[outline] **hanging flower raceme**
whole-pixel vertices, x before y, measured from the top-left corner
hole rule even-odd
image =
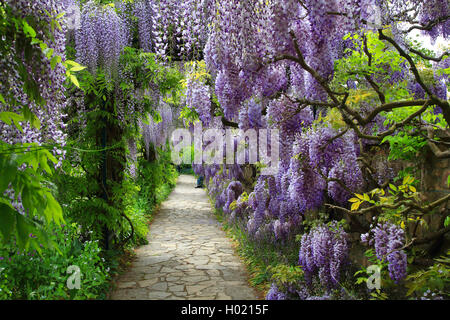
[[[224,205],[223,209],[225,213],[230,213],[230,206],[232,202],[237,200],[240,195],[242,194],[243,190],[242,184],[238,181],[234,181],[230,182],[226,190],[226,196],[227,196],[225,205]]]
[[[188,70],[185,82],[185,97],[184,104],[189,108],[194,109],[197,113],[204,126],[210,126],[212,119],[211,100],[210,87],[207,85],[206,80],[207,75],[204,71],[204,67],[202,63],[197,69],[196,63]]]
[[[268,293],[267,294],[265,299],[268,300],[287,300],[287,298],[286,294],[278,290],[276,284],[272,284],[272,285]]]
[[[174,119],[173,112],[172,108],[167,104],[163,103],[161,99],[157,111],[160,117],[160,121],[155,121],[150,115],[148,118],[148,124],[141,122],[140,125],[143,136],[144,142],[144,146],[148,157],[149,156],[150,148],[166,147],[166,143],[170,136],[171,132],[170,130],[173,124]]]
[[[65,74],[65,68],[58,62],[53,68],[50,60],[41,53],[42,59],[31,59],[21,55],[11,46],[10,52],[5,55],[3,50],[0,54],[0,94],[4,97],[13,96],[17,103],[11,106],[0,101],[0,111],[19,112],[22,105],[27,106],[39,120],[41,124],[40,129],[32,127],[29,123],[22,124],[23,132],[13,126],[0,121],[0,134],[2,141],[13,144],[18,143],[36,143],[40,145],[47,143],[55,143],[64,147],[66,137],[64,133],[63,110],[66,104],[64,83],[66,79]],[[56,1],[43,0],[31,1],[9,1],[5,3],[11,8],[12,14],[22,17],[34,17],[37,26],[34,30],[39,38],[49,47],[53,49],[53,55],[60,56],[63,60],[65,56],[66,42],[65,33],[67,29],[65,21],[61,20],[61,28],[50,29],[52,17],[45,13],[56,16],[61,13],[67,8],[67,4]],[[19,67],[14,57],[18,57],[33,81],[39,84],[39,93],[45,102],[45,106],[37,105],[27,94],[24,89],[24,83],[19,72]],[[65,153],[56,147],[53,151],[59,160],[60,165]],[[33,44],[35,52],[40,52],[39,44]]]
[[[155,25],[155,21],[157,12],[156,3],[152,0],[141,0],[135,2],[134,10],[134,14],[137,19],[138,35],[140,46],[145,52],[150,52],[154,49]]]
[[[299,265],[302,266],[305,273],[305,278],[308,283],[312,282],[312,277],[318,275],[321,283],[329,289],[335,288],[339,282],[341,274],[348,262],[348,255],[349,249],[348,240],[348,236],[341,226],[334,223],[330,226],[321,225],[313,229],[309,234],[304,234],[301,240],[301,245],[299,253]]]
[[[77,55],[78,62],[87,66],[92,73],[96,73],[97,68],[102,68],[110,76],[116,73],[119,62],[120,55],[129,42],[129,33],[125,24],[116,12],[114,6],[106,5],[97,5],[94,1],[90,1],[83,5],[81,17],[81,27],[76,31],[75,35]]]
[[[448,0],[428,0],[421,3],[423,7],[420,17],[420,23],[424,25],[433,24],[433,27],[429,30],[424,31],[433,38],[434,41],[440,34],[446,38],[450,35],[450,22],[448,18],[448,15],[450,11],[450,5]],[[441,19],[445,22],[439,23],[435,23]]]
[[[391,279],[397,283],[406,277],[407,271],[407,255],[401,248],[404,246],[405,238],[404,230],[400,227],[391,223],[383,223],[377,225],[370,233],[361,235],[362,242],[370,245],[374,245],[377,258],[381,261],[386,261],[389,263],[388,268]]]

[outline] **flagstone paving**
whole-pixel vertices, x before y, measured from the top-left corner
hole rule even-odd
[[[148,236],[149,244],[136,249],[136,257],[129,270],[118,279],[117,288],[112,294],[111,299],[118,300],[163,300],[199,300],[256,300],[257,296],[255,291],[248,285],[245,267],[233,250],[231,242],[226,236],[219,223],[214,216],[207,196],[204,189],[195,189],[195,177],[187,175],[181,175],[174,190],[166,201],[162,203],[160,211],[155,217]]]

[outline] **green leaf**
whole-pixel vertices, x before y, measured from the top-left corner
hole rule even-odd
[[[356,202],[354,203],[353,203],[351,207],[351,211],[356,211],[358,210],[360,205],[361,205],[361,202]]]
[[[55,199],[51,193],[47,193],[47,205],[46,212],[47,210],[50,216],[51,216],[52,220],[59,224],[64,222],[62,213],[62,209],[60,205]]]
[[[360,284],[367,281],[367,279],[365,278],[358,278],[356,282],[354,283],[356,284]]]
[[[52,171],[48,164],[48,159],[44,152],[40,152],[39,158],[40,164],[40,165],[44,171],[46,171],[50,176],[52,173]]]
[[[29,238],[29,234],[33,231],[32,225],[28,224],[25,217],[19,214],[18,214],[14,217],[16,217],[16,240],[18,245],[20,249],[25,249],[28,247],[30,236]]]
[[[60,19],[66,14],[66,12],[62,12],[56,16],[55,19],[59,20]]]
[[[9,183],[10,183],[15,179],[17,171],[17,163],[10,159],[5,159],[0,162],[0,170],[2,174],[0,181],[0,196],[8,187]]]
[[[45,149],[41,151],[46,155],[47,159],[51,161],[55,164],[59,163],[58,162],[58,161],[55,157],[49,150]]]
[[[76,72],[81,71],[87,68],[84,66],[75,66],[71,68],[70,71],[72,72]]]
[[[51,69],[54,70],[58,62],[58,56],[53,56],[50,62]]]
[[[23,29],[25,34],[29,37],[35,38],[36,36],[36,32],[24,19],[23,21]]]
[[[47,44],[46,44],[42,42],[41,41],[40,46],[41,50],[45,53],[45,51],[46,51],[48,47]]]
[[[2,233],[4,242],[8,241],[11,234],[15,227],[15,215],[18,214],[12,207],[4,203],[0,203],[0,232]]]
[[[18,123],[24,121],[24,117],[22,115],[14,113],[15,112],[0,112],[0,120],[4,122],[9,125],[10,125],[13,123],[19,131],[23,132],[22,126]]]
[[[54,49],[52,48],[48,48],[45,53],[46,57],[49,59],[51,59],[53,55],[54,51]]]
[[[77,76],[71,75],[70,74],[70,79],[73,84],[79,88],[80,88],[79,82],[78,81],[76,77]]]
[[[39,129],[40,129],[40,121],[36,116],[29,108],[28,106],[24,106],[24,107],[22,110],[24,120],[29,121],[34,128]]]
[[[78,63],[74,61],[70,60],[66,60],[65,62],[68,66],[69,65],[76,67],[80,67],[81,65]]]
[[[391,184],[389,184],[389,187],[394,191],[398,191],[397,187],[395,185]]]
[[[361,270],[360,270],[354,273],[354,277],[355,276],[362,273],[366,273],[366,271],[367,270],[363,269]]]
[[[447,227],[450,225],[450,216],[447,216],[444,222],[444,226]]]

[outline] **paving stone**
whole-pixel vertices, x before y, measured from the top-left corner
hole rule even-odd
[[[213,269],[215,270],[206,270],[206,273],[211,276],[220,276],[220,272],[221,271],[217,270]]]
[[[182,278],[183,281],[189,283],[195,283],[203,281],[208,281],[210,279],[209,276],[187,276]]]
[[[168,284],[167,286],[167,282],[159,282],[151,286],[151,290],[163,291],[167,290]]]
[[[117,285],[118,288],[122,289],[131,288],[135,288],[137,286],[136,282],[119,282]]]
[[[179,281],[181,277],[179,277],[167,276],[166,279],[167,282],[175,282]]]
[[[157,273],[148,273],[150,274],[145,274],[143,278],[145,279],[143,280],[159,279],[161,276],[161,274]]]
[[[184,290],[184,285],[172,285],[174,286],[169,286],[168,290],[172,292],[183,292]]]
[[[139,286],[143,288],[152,286],[153,284],[157,283],[159,279],[157,278],[153,278],[155,279],[145,280],[139,281]]]
[[[227,287],[225,290],[225,294],[237,300],[251,300],[255,299],[255,295],[254,290],[250,288],[247,286],[230,286],[232,287]]]
[[[187,292],[183,291],[181,293],[181,291],[179,292],[173,292],[174,295],[182,297],[186,297],[188,295]]]
[[[160,271],[162,273],[174,273],[178,271],[172,268],[167,267],[163,267]]]
[[[172,294],[162,291],[150,291],[152,292],[148,293],[148,299],[153,300],[162,300],[170,296]]]
[[[189,295],[191,295],[202,291],[202,290],[207,288],[209,286],[201,285],[197,285],[191,286],[187,285],[186,288],[187,291]]]
[[[221,293],[218,294],[216,299],[219,300],[231,300],[233,299],[229,296],[225,294]]]
[[[136,288],[132,289],[124,289],[120,290],[115,293],[112,298],[116,300],[146,300],[148,296],[148,290],[143,288]]]
[[[216,300],[216,296],[196,296],[189,299],[190,300]]]

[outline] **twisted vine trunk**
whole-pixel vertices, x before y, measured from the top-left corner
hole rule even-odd
[[[96,120],[100,123],[96,128],[95,136],[97,148],[102,150],[100,161],[100,169],[96,177],[96,180],[99,187],[98,197],[104,199],[107,205],[123,213],[123,207],[121,199],[113,199],[114,187],[120,187],[124,179],[124,174],[126,159],[126,152],[124,144],[122,142],[123,131],[118,124],[114,110],[114,94],[110,93],[107,98],[100,106],[101,116]],[[112,246],[112,240],[115,234],[115,230],[111,230],[107,222],[114,220],[107,211],[97,213],[104,216],[96,219],[102,225],[104,245],[104,250],[109,250]]]

